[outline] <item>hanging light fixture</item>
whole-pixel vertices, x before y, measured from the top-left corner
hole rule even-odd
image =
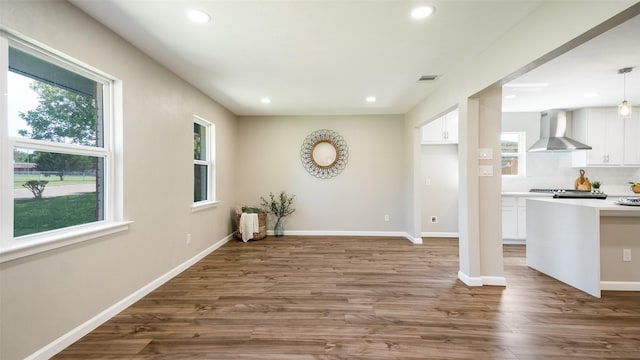
[[[631,106],[626,99],[626,74],[632,71],[633,68],[629,67],[625,68],[623,68],[618,70],[618,74],[623,74],[624,83],[623,92],[623,99],[622,103],[618,106],[618,110],[619,116],[624,117],[628,117],[630,114],[631,116],[632,108]]]

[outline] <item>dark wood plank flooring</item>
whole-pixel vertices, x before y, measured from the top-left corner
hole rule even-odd
[[[336,237],[305,237],[285,236],[246,243],[231,241],[60,353],[55,359],[258,359],[262,360],[357,359],[640,359],[640,292],[605,292],[601,300],[592,297],[525,266],[523,246],[505,245],[504,260],[508,287],[468,287],[456,279],[458,268],[457,241],[449,239],[425,239],[424,245],[414,245],[400,238]]]

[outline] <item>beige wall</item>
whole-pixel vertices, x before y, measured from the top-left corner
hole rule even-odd
[[[432,233],[443,233],[447,236],[457,236],[458,230],[458,184],[459,180],[458,173],[458,146],[454,144],[444,144],[442,145],[421,145],[421,180],[420,185],[422,189],[421,196],[422,196],[421,207],[422,212],[421,227],[422,233],[431,236],[440,236]],[[431,216],[437,216],[437,223],[431,223]],[[426,184],[428,178],[430,184]]]
[[[236,132],[235,116],[75,8],[62,1],[1,1],[0,6],[0,24],[79,60],[122,80],[124,93],[124,219],[134,221],[127,232],[0,264],[0,358],[9,360],[24,358],[202,251],[231,233],[230,210],[235,203],[234,156]],[[192,213],[192,114],[197,114],[216,124],[217,137],[218,197],[221,202],[217,208]],[[186,233],[192,233],[192,244],[186,245]]]
[[[259,205],[261,195],[265,197],[271,192],[276,194],[283,190],[296,195],[295,206],[297,210],[293,215],[285,219],[285,231],[310,234],[331,232],[344,233],[379,233],[403,231],[403,175],[402,150],[404,141],[402,116],[383,115],[379,116],[332,116],[238,117],[237,163],[236,170],[238,205]],[[331,179],[319,179],[307,173],[300,160],[300,148],[305,138],[313,132],[322,129],[334,130],[343,137],[349,147],[349,156],[347,165],[343,172]],[[268,230],[272,230],[273,221],[271,219]],[[389,214],[389,221],[384,221],[385,214]]]
[[[600,257],[601,281],[623,281],[636,282],[640,280],[640,267],[638,264],[640,253],[640,243],[638,240],[638,234],[640,234],[640,217],[606,216],[600,216]],[[631,252],[631,261],[627,262],[623,261],[623,249],[629,249]]]

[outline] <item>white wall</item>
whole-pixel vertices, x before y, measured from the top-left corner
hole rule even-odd
[[[234,180],[236,127],[235,116],[68,3],[60,1],[1,1],[0,6],[0,24],[123,80],[124,101],[124,219],[133,221],[129,231],[0,264],[0,359],[22,359],[194,256],[231,233],[231,209],[235,203],[235,184]],[[194,213],[190,210],[193,197],[192,142],[192,114],[197,114],[216,124],[217,139],[218,197],[221,202],[217,208]],[[186,245],[186,233],[192,234],[191,245]]]
[[[346,233],[372,233],[403,232],[403,174],[402,151],[404,140],[402,116],[385,115],[381,116],[320,116],[238,117],[237,163],[236,170],[238,205],[259,205],[261,195],[265,197],[271,192],[276,194],[283,190],[296,195],[295,204],[296,212],[285,219],[285,232],[293,233],[314,234],[331,232]],[[305,138],[313,132],[322,129],[329,129],[337,132],[343,137],[349,147],[349,157],[347,165],[343,172],[331,179],[319,179],[307,173],[300,160],[300,149]],[[272,230],[273,219],[268,222],[268,229]],[[384,221],[385,214],[389,214],[389,221]]]
[[[526,152],[526,177],[512,176],[502,176],[502,191],[527,191],[532,188],[563,188],[568,189],[573,188],[575,180],[579,177],[579,168],[572,166],[572,152]],[[599,180],[602,184],[601,190],[609,194],[620,194],[633,195],[628,185],[628,181],[639,181],[633,179],[640,179],[640,168],[632,168],[612,167],[598,168],[589,167],[585,168],[586,176],[592,181]],[[503,113],[502,124],[502,131],[526,131],[526,144],[527,148],[539,139],[540,113],[536,112],[528,112],[526,113]],[[571,137],[572,133],[568,132],[567,136]]]

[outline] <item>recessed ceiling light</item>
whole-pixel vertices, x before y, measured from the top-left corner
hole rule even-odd
[[[367,97],[365,100],[367,101],[365,102],[372,103],[376,102],[376,97],[372,96]]]
[[[211,16],[208,14],[200,10],[191,10],[187,12],[187,17],[192,21],[198,23],[205,23],[211,20]]]
[[[516,98],[516,95],[512,94],[510,94],[505,96],[504,95],[504,99],[512,99]]]
[[[415,19],[423,19],[431,15],[435,10],[435,8],[431,6],[425,5],[426,6],[421,6],[413,9],[411,13],[411,17]]]
[[[266,97],[261,98],[261,103],[266,104],[267,104],[271,103],[271,99]]]

